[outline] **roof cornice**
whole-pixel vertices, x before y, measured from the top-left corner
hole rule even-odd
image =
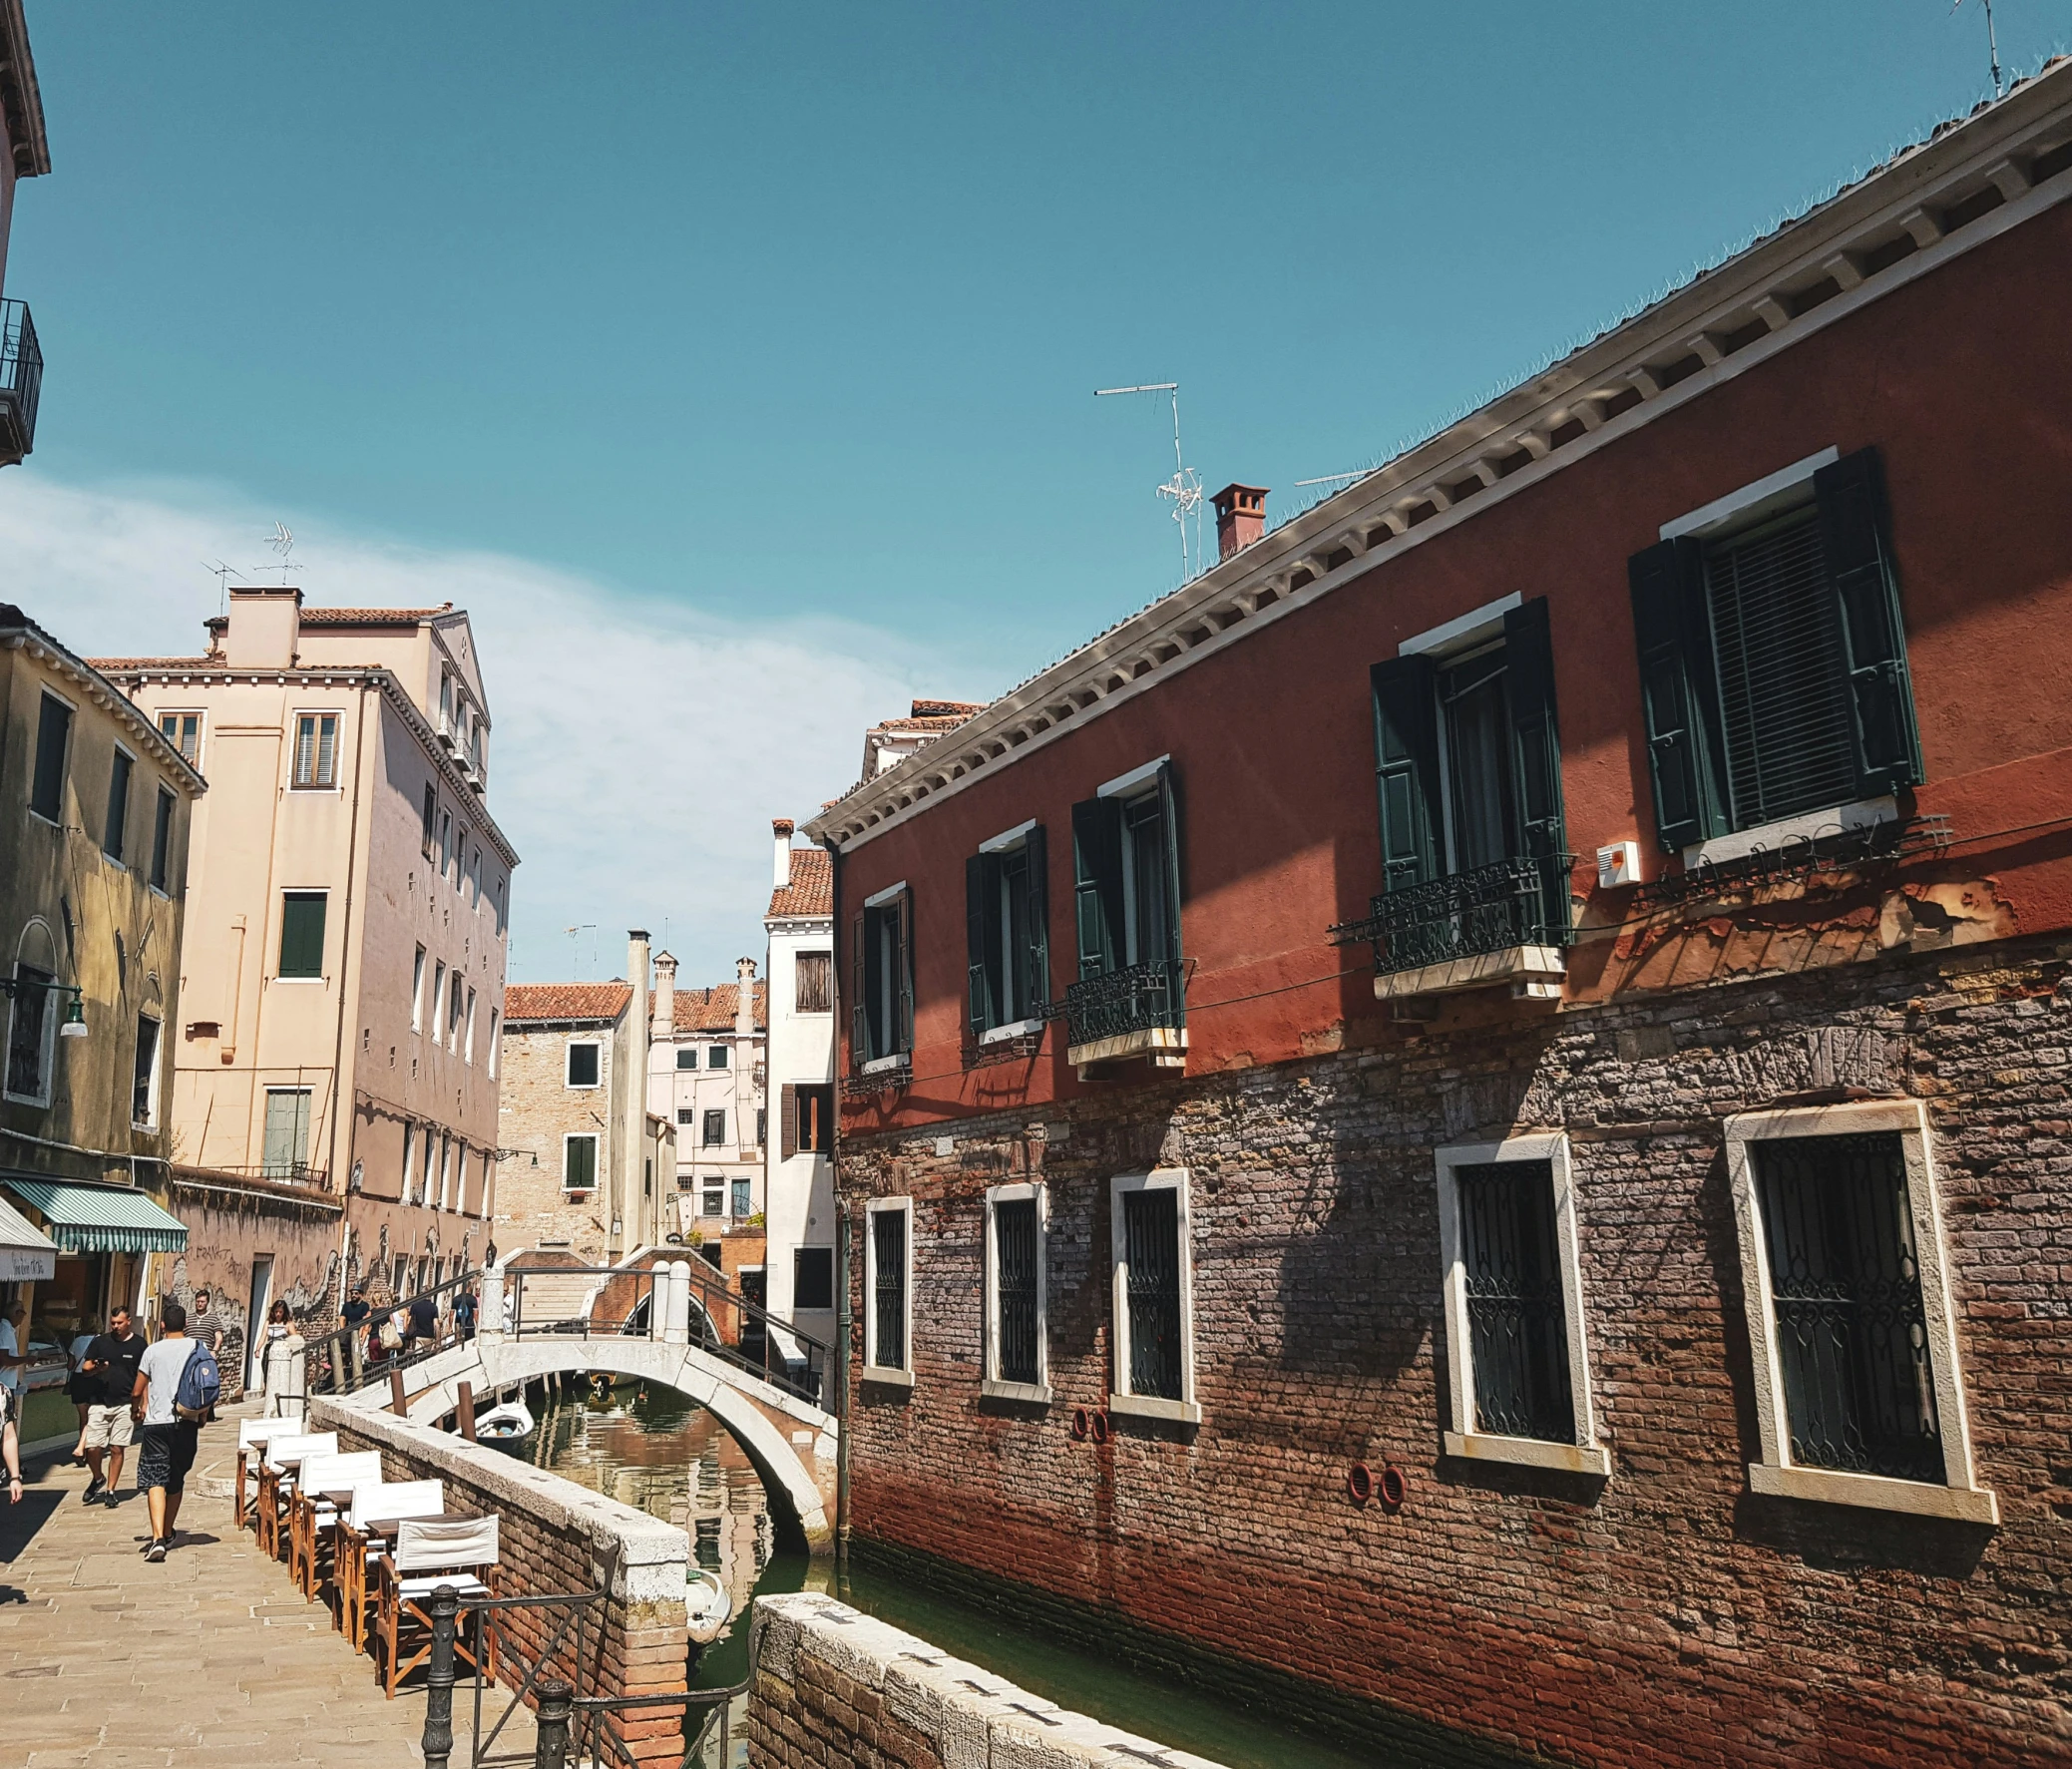
[[[113,714],[152,754],[159,765],[197,797],[207,790],[207,782],[122,690],[115,679],[80,659],[33,624],[0,629],[0,648],[22,650],[75,683],[86,696]]]
[[[804,825],[808,837],[847,852],[997,767],[1103,713],[1164,679],[1659,418],[2071,196],[2072,168],[2055,163],[2072,136],[2072,63],[2061,59],[2002,98],[1942,130],[1816,208],[1132,616],[840,799]]]
[[[51,170],[46,124],[21,0],[0,0],[0,99],[4,99],[10,140],[8,146],[18,178],[48,175]]]

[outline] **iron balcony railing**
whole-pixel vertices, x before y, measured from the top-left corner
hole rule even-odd
[[[44,363],[29,305],[17,299],[0,300],[0,464],[15,464],[32,451]]]
[[[1081,1046],[1131,1034],[1161,1028],[1177,1028],[1183,1023],[1184,997],[1180,963],[1174,959],[1155,960],[1080,980],[1067,986],[1063,1004],[1069,1046]]]
[[[1573,856],[1564,853],[1541,857],[1515,857],[1374,897],[1369,918],[1331,929],[1334,944],[1373,943],[1377,974],[1386,975],[1524,946],[1567,947],[1572,941],[1568,888]]]

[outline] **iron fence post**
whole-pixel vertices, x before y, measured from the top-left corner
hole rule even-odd
[[[452,1704],[455,1679],[455,1644],[459,1594],[452,1584],[441,1584],[432,1591],[429,1604],[432,1626],[427,1705],[421,1748],[427,1769],[447,1769],[452,1749]]]
[[[570,1684],[558,1679],[541,1684],[534,1764],[536,1769],[566,1769],[574,1691]]]

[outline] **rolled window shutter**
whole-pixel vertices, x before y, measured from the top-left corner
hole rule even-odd
[[[851,987],[852,1017],[851,1064],[855,1070],[872,1059],[870,1027],[870,995],[868,986],[872,969],[868,948],[868,912],[860,911],[852,919],[852,982]]]
[[[782,1084],[780,1090],[780,1159],[788,1161],[798,1152],[797,1115],[797,1090],[794,1084]]]
[[[986,854],[974,854],[967,858],[968,1022],[975,1037],[995,1024],[992,1005],[995,993],[990,973],[998,943],[997,927],[998,917],[999,872],[997,860]]]
[[[1040,1014],[1049,999],[1047,880],[1047,859],[1044,827],[1038,823],[1028,832],[1024,848],[1029,897],[1030,951],[1029,993],[1033,1014]]]
[[[1709,614],[1704,591],[1702,550],[1696,541],[1679,537],[1630,557],[1629,577],[1658,839],[1664,851],[1674,852],[1724,831],[1726,825],[1717,784],[1722,777]]]
[[[911,889],[902,892],[897,900],[898,930],[899,934],[898,973],[895,983],[898,991],[895,1049],[900,1052],[912,1052],[914,1044],[914,992],[915,958],[913,943],[913,914],[912,893]]]
[[[1122,924],[1121,887],[1121,806],[1116,800],[1095,798],[1072,806],[1075,878],[1075,909],[1079,974],[1082,979],[1110,973],[1117,967],[1117,946]]]
[[[1429,657],[1419,654],[1378,663],[1371,671],[1375,707],[1378,794],[1385,893],[1412,888],[1438,877],[1441,870],[1438,841],[1440,831],[1435,669]]]
[[[1880,460],[1873,447],[1860,451],[1816,472],[1815,485],[1823,547],[1845,642],[1857,751],[1858,791],[1864,797],[1881,796],[1924,779],[1896,579],[1891,561]]]

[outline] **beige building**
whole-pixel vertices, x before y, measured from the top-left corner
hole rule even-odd
[[[490,716],[468,615],[456,609],[304,609],[298,589],[233,589],[201,657],[109,660],[98,664],[211,785],[188,855],[183,1000],[168,1115],[175,1158],[186,1164],[344,1196],[344,1273],[374,1273],[405,1293],[482,1257],[495,1192],[498,1073],[511,871],[518,858],[486,807]]]
[[[657,956],[648,1077],[650,1109],[669,1118],[675,1129],[675,1221],[669,1225],[686,1240],[709,1242],[758,1224],[764,1209],[762,1152],[767,1126],[764,1050],[767,1021],[766,988],[755,977],[755,960],[740,959],[734,983],[689,989],[675,987],[675,960],[666,953]]]
[[[836,981],[833,970],[833,884],[831,855],[819,848],[794,848],[791,819],[773,821],[774,873],[764,924],[768,937],[768,1061],[772,1121],[765,1151],[765,1198],[769,1305],[773,1312],[831,1344],[835,1333],[833,1145],[836,1110],[835,1062]]]
[[[628,973],[639,981],[512,985],[506,993],[500,1110],[503,1165],[498,1186],[496,1236],[503,1253],[532,1248],[569,1252],[590,1263],[612,1263],[662,1240],[672,1227],[676,1132],[667,1116],[649,1110],[642,1079],[648,1065],[648,936],[637,929],[628,935]]]
[[[148,1195],[161,1192],[173,1150],[168,1094],[169,1050],[181,1011],[183,887],[193,811],[206,789],[200,773],[112,683],[12,605],[0,605],[0,1008],[5,1015],[4,1075],[0,1075],[0,1307],[20,1296],[29,1302],[32,1339],[63,1344],[84,1326],[98,1328],[114,1301],[138,1306],[147,1292],[149,1255],[180,1253],[186,1231]]]

